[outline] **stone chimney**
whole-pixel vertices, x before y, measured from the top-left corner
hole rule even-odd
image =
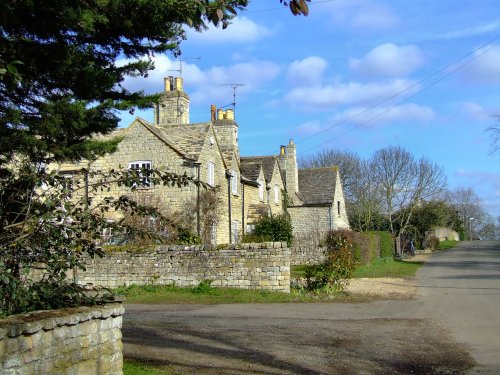
[[[285,188],[287,192],[289,197],[294,204],[297,199],[295,194],[299,192],[298,175],[298,170],[296,154],[296,146],[291,138],[287,146],[280,146],[280,152],[278,156],[278,161],[280,169],[285,179]]]

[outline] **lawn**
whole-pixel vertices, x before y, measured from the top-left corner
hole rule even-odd
[[[156,365],[141,361],[134,360],[125,358],[123,365],[123,371],[124,375],[181,375],[181,373]]]
[[[292,289],[290,293],[286,293],[263,290],[256,290],[229,288],[216,288],[202,283],[201,286],[190,288],[183,288],[171,286],[150,285],[122,287],[114,289],[113,293],[126,296],[126,303],[153,304],[218,304],[241,303],[294,303],[317,302],[354,302],[363,300],[357,296],[348,294],[343,292],[308,292],[301,290]]]
[[[419,267],[424,264],[421,262],[397,261],[390,258],[383,258],[375,260],[373,263],[366,265],[361,265],[356,268],[353,274],[353,278],[368,278],[391,277],[406,278],[414,276]],[[296,278],[305,277],[305,273],[308,266],[306,265],[297,265],[291,267],[291,277]]]
[[[421,262],[401,261],[397,260],[381,258],[376,260],[370,264],[358,266],[354,272],[353,278],[378,278],[383,277],[406,278],[413,277],[418,269],[425,263]]]

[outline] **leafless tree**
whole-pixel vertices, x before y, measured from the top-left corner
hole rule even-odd
[[[490,132],[491,136],[491,146],[490,151],[492,155],[498,153],[500,150],[500,124],[497,123],[497,124],[488,128],[487,131]],[[500,117],[500,116],[496,116],[499,117]]]
[[[482,206],[482,201],[472,188],[460,187],[447,192],[447,200],[454,206],[461,219],[468,238],[474,237],[473,234],[478,233],[484,222],[488,221],[487,219],[488,215]]]
[[[417,161],[408,151],[400,147],[390,146],[390,147],[376,151],[370,162],[376,184],[383,197],[383,209],[387,215],[392,233],[397,234],[404,233],[415,208],[424,200],[430,200],[442,193],[446,186],[446,178],[441,167],[424,158]]]

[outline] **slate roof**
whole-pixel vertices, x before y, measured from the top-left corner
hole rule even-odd
[[[334,197],[338,167],[324,167],[322,168],[299,169],[298,172],[299,188],[300,196],[304,203],[305,204],[330,204],[334,202]]]
[[[210,123],[195,123],[197,124],[181,125],[175,125],[159,127],[152,127],[151,125],[147,124],[151,131],[158,135],[162,140],[169,144],[182,153],[192,159],[198,160],[208,133],[210,128]]]
[[[269,182],[271,181],[273,173],[277,160],[277,156],[257,156],[253,157],[240,157],[242,167],[244,163],[246,164],[250,164],[261,165],[266,181]]]
[[[262,167],[260,163],[257,163],[250,159],[253,159],[251,158],[243,158],[243,156],[240,160],[240,168],[242,176],[252,181],[256,181],[259,177]]]

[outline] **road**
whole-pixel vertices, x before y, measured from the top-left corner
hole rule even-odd
[[[430,261],[417,273],[418,298],[410,301],[379,301],[368,303],[267,304],[199,305],[127,305],[123,331],[125,355],[154,361],[187,374],[460,374],[500,374],[500,280],[500,242],[464,242],[454,250],[433,254]]]

